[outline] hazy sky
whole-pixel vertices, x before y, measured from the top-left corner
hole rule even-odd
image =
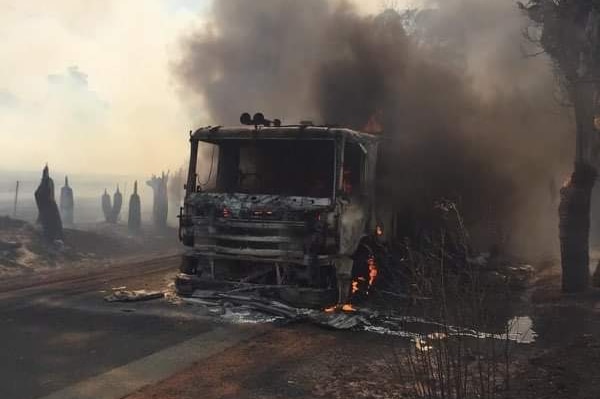
[[[178,59],[180,38],[195,27],[206,23],[211,0],[53,0],[48,2],[29,0],[0,0],[0,170],[38,170],[47,161],[53,169],[71,173],[145,174],[179,166],[187,155],[187,131],[211,123],[203,109],[191,110],[179,92],[169,67]],[[355,0],[362,12],[377,12],[386,4],[404,7],[417,1]]]

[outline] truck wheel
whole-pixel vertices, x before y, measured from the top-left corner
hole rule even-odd
[[[191,296],[193,293],[195,288],[193,283],[192,278],[188,277],[184,275],[178,275],[175,280],[175,288],[178,295],[183,296]]]
[[[184,234],[182,237],[182,243],[184,246],[193,247],[194,245],[194,235],[192,235]]]
[[[377,262],[379,258],[376,253],[373,245],[369,243],[368,239],[364,239],[361,243],[358,248],[353,257],[354,259],[352,271],[352,287],[351,300],[358,301],[365,300],[369,293],[372,288],[372,284],[376,281],[379,266]]]
[[[195,275],[197,271],[198,261],[199,260],[195,257],[190,255],[183,255],[181,261],[180,268],[180,272],[184,274],[193,275]]]

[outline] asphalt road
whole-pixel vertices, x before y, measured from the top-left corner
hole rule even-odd
[[[190,308],[174,305],[164,300],[140,303],[110,303],[103,301],[103,297],[111,292],[111,288],[125,286],[129,289],[165,289],[176,273],[179,259],[176,255],[144,261],[133,261],[93,270],[84,270],[0,281],[0,399],[26,399],[43,398],[54,393],[54,397],[66,397],[70,388],[78,384],[89,390],[91,382],[98,380],[102,383],[92,397],[103,397],[99,392],[107,386],[114,386],[114,370],[136,371],[142,377],[137,385],[133,383],[129,388],[136,389],[148,381],[143,378],[147,374],[158,380],[179,367],[184,367],[184,356],[174,360],[169,348],[185,353],[196,347],[199,353],[206,349],[200,348],[204,336],[209,337],[213,351],[221,344],[227,346],[226,338],[233,342],[232,331],[247,328],[231,326],[224,332],[222,325]],[[119,390],[104,397],[120,397]],[[113,380],[109,379],[113,370]],[[151,369],[146,373],[144,367]]]

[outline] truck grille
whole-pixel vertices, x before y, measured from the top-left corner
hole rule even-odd
[[[207,218],[195,218],[194,222],[196,242],[196,248],[215,257],[228,257],[232,256],[254,260],[259,259],[264,261],[305,263],[304,256],[304,245],[307,229],[304,222],[298,222],[229,218],[216,218],[212,222]]]

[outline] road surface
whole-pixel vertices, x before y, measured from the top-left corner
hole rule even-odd
[[[134,303],[109,303],[102,300],[113,288],[125,286],[129,289],[165,289],[178,271],[178,256],[165,256],[160,258],[132,261],[85,270],[64,271],[22,278],[0,280],[0,399],[7,399],[179,399],[183,398],[220,399],[259,398],[263,399],[368,397],[397,398],[399,387],[394,379],[390,379],[390,367],[394,365],[394,350],[399,343],[398,338],[362,332],[332,331],[305,324],[233,324],[208,314],[206,308],[172,303],[166,300]]]
[[[0,281],[0,340],[2,347],[0,354],[0,399],[69,398],[83,399],[88,396],[96,399],[121,397],[147,384],[159,381],[197,360],[233,345],[261,331],[261,327],[252,328],[219,323],[195,309],[174,305],[164,300],[129,304],[104,302],[103,297],[111,292],[111,288],[125,286],[129,289],[165,289],[177,271],[179,258],[174,255],[148,260],[133,261],[86,270],[66,271]]]

